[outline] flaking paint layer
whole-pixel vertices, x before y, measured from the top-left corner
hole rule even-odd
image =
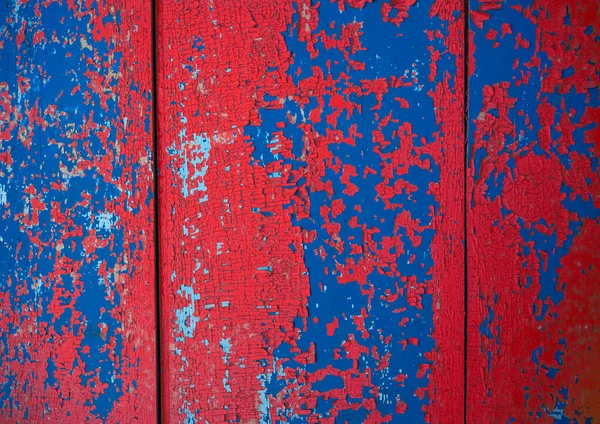
[[[467,409],[469,422],[557,422],[590,423],[600,418],[600,331],[597,312],[600,280],[600,182],[598,165],[600,134],[599,62],[600,46],[600,4],[596,1],[476,1],[471,3],[470,36],[472,57],[469,66],[469,129],[468,230],[468,318],[468,388]]]
[[[161,250],[161,291],[163,348],[164,416],[171,422],[312,422],[395,422],[402,419],[433,422],[463,419],[464,179],[464,75],[462,2],[430,1],[237,1],[195,2],[162,0],[158,2],[158,84]]]
[[[156,420],[154,270],[151,117],[151,44],[150,11],[149,2],[109,1],[7,1],[0,5],[0,421],[13,423],[48,422],[152,422]]]

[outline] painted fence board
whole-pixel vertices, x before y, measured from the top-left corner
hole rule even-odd
[[[2,1],[0,10],[0,422],[48,422],[152,422],[156,420],[154,253],[151,93],[151,18],[149,2],[104,0],[98,1]]]
[[[556,422],[589,423],[600,418],[600,333],[598,307],[600,303],[600,175],[598,165],[600,141],[599,57],[600,53],[600,4],[596,0],[584,1],[498,1],[471,1],[470,19],[469,107],[468,268],[468,360],[467,409],[469,422]]]
[[[464,359],[464,113],[463,3],[459,1],[384,1],[348,0],[313,2],[307,0],[183,1],[157,0],[157,87],[159,194],[163,416],[166,422],[360,422],[439,421],[459,422],[463,419]]]

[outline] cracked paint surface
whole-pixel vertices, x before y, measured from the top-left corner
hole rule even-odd
[[[153,212],[151,137],[151,33],[149,4],[131,1],[34,2],[5,0],[0,6],[0,422],[151,422],[156,419]]]
[[[243,1],[160,1],[157,14],[159,175],[163,416],[169,422],[203,423],[346,422],[382,423],[402,420],[459,422],[463,417],[463,342],[464,278],[463,235],[464,75],[462,2],[434,1]]]
[[[467,422],[590,422],[600,414],[598,302],[600,218],[598,56],[598,1],[470,1],[469,62],[464,57],[462,1],[275,0],[157,1],[161,304],[163,416],[166,422],[321,423],[462,422],[466,387]],[[156,418],[152,145],[150,5],[136,2],[15,2],[0,5],[0,403],[0,422],[153,422]],[[468,253],[467,383],[464,379],[464,234]],[[464,78],[469,80],[468,133],[464,134]],[[466,134],[468,161],[466,192],[463,177]]]
[[[598,163],[600,140],[599,56],[600,52],[600,4],[596,1],[493,1],[472,1],[470,15],[469,111],[468,262],[468,356],[467,409],[469,422],[554,422],[589,423],[600,418],[600,324],[598,315],[600,271],[600,182]]]

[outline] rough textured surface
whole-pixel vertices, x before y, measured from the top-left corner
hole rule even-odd
[[[150,89],[151,85],[150,5],[137,1],[106,1],[95,1],[0,2],[0,412],[0,422],[139,422],[150,423],[156,420],[155,338],[152,194]]]
[[[158,80],[161,291],[162,321],[163,413],[168,422],[312,422],[397,422],[401,419],[458,422],[463,419],[464,201],[463,29],[462,2],[348,0],[313,2],[305,0],[158,1]]]
[[[600,141],[599,57],[600,53],[600,5],[598,1],[474,1],[471,5],[471,43],[469,123],[470,127],[469,165],[468,304],[468,422],[568,422],[587,423],[600,418],[600,329],[598,309],[600,302],[600,180],[598,164]]]
[[[473,0],[470,4],[469,63],[465,63],[461,1],[275,0],[158,1],[158,82],[163,399],[165,422],[307,422],[311,423],[462,422],[466,410],[467,422],[589,422],[600,417],[600,341],[599,316],[600,248],[599,95],[600,3],[596,1]],[[0,7],[0,422],[153,422],[156,418],[154,258],[153,231],[150,4],[104,0],[97,2],[3,2]],[[464,305],[464,234],[468,253],[468,305]],[[465,386],[464,315],[467,306],[467,381]],[[469,114],[464,116],[464,78],[469,80]],[[469,124],[467,152],[464,146],[464,118]]]

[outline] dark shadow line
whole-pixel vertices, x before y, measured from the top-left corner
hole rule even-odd
[[[463,55],[464,77],[463,86],[464,129],[463,180],[464,195],[463,198],[463,218],[464,234],[463,247],[464,287],[464,354],[463,396],[463,403],[464,423],[467,424],[468,390],[468,300],[469,295],[468,264],[468,221],[467,217],[468,213],[468,199],[467,195],[468,191],[468,176],[469,156],[468,152],[469,146],[469,61],[469,6],[469,0],[463,0],[463,19],[464,23],[463,48]]]
[[[155,316],[156,326],[155,330],[156,374],[156,401],[157,423],[162,423],[162,382],[161,363],[162,359],[161,352],[162,345],[161,334],[160,293],[160,254],[159,195],[158,137],[157,87],[157,21],[156,16],[157,12],[156,3],[157,0],[150,0],[151,6],[151,71],[152,79],[151,83],[152,131],[153,180],[154,200],[154,272]]]

